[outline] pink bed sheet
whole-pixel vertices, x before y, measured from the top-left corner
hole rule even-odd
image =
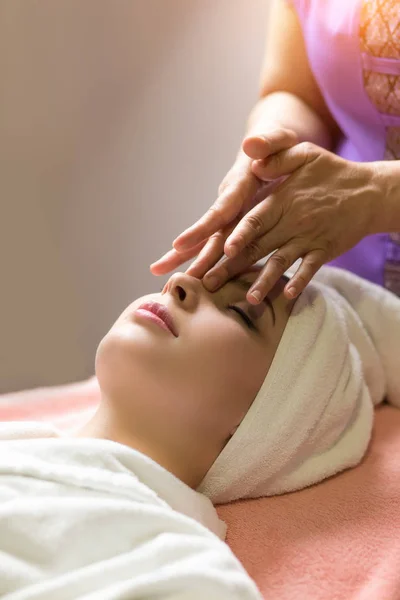
[[[340,474],[316,486],[298,492],[277,497],[237,502],[217,507],[219,515],[228,525],[228,544],[258,585],[265,599],[294,600],[400,600],[400,411],[385,405],[377,409],[372,440],[366,456],[358,467]],[[76,426],[92,413],[99,399],[99,390],[95,377],[86,381],[64,386],[25,391],[0,396],[0,420],[44,420],[53,422],[62,429]]]

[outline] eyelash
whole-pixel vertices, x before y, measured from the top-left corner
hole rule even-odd
[[[228,309],[232,310],[238,313],[249,329],[252,330],[256,331],[257,329],[254,324],[244,311],[238,307],[232,305],[228,305]],[[165,286],[165,285],[161,287],[160,292],[162,292]]]
[[[227,308],[232,310],[238,313],[241,317],[248,327],[248,328],[252,330],[256,330],[256,328],[252,321],[250,319],[243,310],[238,307],[229,304]]]

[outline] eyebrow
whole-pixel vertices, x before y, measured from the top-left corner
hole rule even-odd
[[[243,279],[239,276],[235,276],[228,281],[228,283],[230,282],[235,284],[239,286],[239,287],[247,292],[250,288],[252,286],[253,282],[249,282]],[[275,326],[276,318],[275,311],[272,303],[269,297],[265,296],[263,300],[264,303],[270,308],[272,316],[273,321],[273,325]]]

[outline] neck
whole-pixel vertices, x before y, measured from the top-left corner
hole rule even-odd
[[[202,477],[196,476],[195,470],[187,452],[180,450],[163,447],[162,442],[158,443],[152,442],[150,436],[143,435],[141,436],[129,426],[129,419],[122,419],[113,408],[113,403],[103,397],[96,412],[89,422],[75,433],[75,437],[85,437],[111,440],[122,444],[139,451],[152,459],[185,483],[191,488],[196,489],[200,483]],[[184,462],[181,457],[185,458]]]

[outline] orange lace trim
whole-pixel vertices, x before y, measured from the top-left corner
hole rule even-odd
[[[360,47],[361,51],[375,57],[396,59],[400,61],[400,2],[396,0],[363,0],[360,18]],[[379,112],[394,115],[400,115],[400,76],[387,74],[364,69],[363,74],[364,86],[369,97]],[[386,147],[384,159],[388,160],[400,158],[400,127],[386,127]]]

